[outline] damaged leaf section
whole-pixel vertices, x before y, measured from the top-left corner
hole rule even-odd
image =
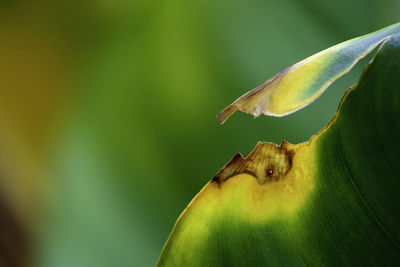
[[[294,151],[289,149],[287,142],[283,142],[280,146],[267,142],[259,142],[253,151],[245,158],[239,153],[234,156],[214,177],[211,181],[219,184],[238,174],[245,173],[249,174],[255,177],[260,185],[268,182],[274,182],[282,180],[292,167],[292,159],[294,155]]]
[[[311,103],[316,99],[336,80],[350,71],[357,62],[383,43],[390,39],[393,34],[400,32],[400,22],[375,32],[359,37],[355,38],[331,47],[299,62],[287,68],[259,86],[240,97],[217,115],[218,120],[223,124],[235,111],[239,110],[257,117],[262,114],[272,116],[281,117],[292,113],[306,106]]]
[[[398,161],[400,120],[394,119],[400,117],[400,63],[400,33],[392,36],[380,50],[372,63],[368,65],[356,86],[347,91],[334,117],[325,128],[305,142],[294,145],[285,142],[279,147],[269,143],[259,143],[246,159],[238,153],[195,197],[180,216],[162,251],[157,266],[395,266],[399,266],[400,199],[398,195],[400,188]],[[345,54],[348,47],[342,46]],[[231,109],[224,114],[232,114]]]

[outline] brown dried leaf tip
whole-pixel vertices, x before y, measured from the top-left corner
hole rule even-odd
[[[222,125],[232,114],[238,110],[246,113],[251,114],[256,118],[262,114],[273,116],[277,115],[268,111],[268,108],[270,100],[270,96],[273,92],[274,88],[292,67],[292,66],[283,70],[262,84],[238,98],[230,105],[221,111],[217,116],[217,118]]]
[[[251,153],[245,158],[239,153],[234,156],[214,177],[211,182],[222,183],[231,177],[242,173],[246,173],[255,177],[260,185],[269,182],[279,181],[284,178],[287,173],[291,168],[292,164],[292,159],[294,155],[294,151],[288,150],[287,145],[289,144],[285,141],[279,146],[272,143],[264,142],[259,142]]]

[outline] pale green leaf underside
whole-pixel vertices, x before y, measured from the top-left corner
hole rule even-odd
[[[393,25],[372,33],[346,41],[322,51],[287,68],[276,75],[256,88],[243,95],[218,114],[218,119],[222,123],[237,110],[248,113],[256,117],[262,114],[279,117],[287,115],[296,111],[306,106],[311,103],[323,93],[332,82],[349,72],[358,61],[369,53],[375,48],[390,38],[392,34],[400,32],[400,22]]]

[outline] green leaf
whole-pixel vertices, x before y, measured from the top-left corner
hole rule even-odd
[[[317,98],[328,88],[330,84],[350,71],[353,66],[362,58],[368,54],[375,48],[390,38],[392,34],[400,32],[400,22],[393,25],[372,33],[343,42],[320,52],[289,67],[279,73],[256,88],[245,94],[238,99],[218,114],[218,119],[222,123],[228,118],[237,110],[245,112],[257,117],[262,114],[280,117],[290,114],[306,106],[311,103]]]
[[[387,40],[374,59],[365,69],[357,85],[347,91],[335,116],[327,126],[307,142],[295,145],[284,142],[279,146],[269,143],[259,143],[247,158],[237,155],[205,186],[182,213],[164,247],[158,262],[158,266],[280,266],[284,265],[341,266],[392,266],[400,264],[400,179],[399,155],[400,147],[400,57],[400,34],[393,34],[389,37],[383,37],[374,43],[378,45],[383,39]],[[315,73],[313,77],[326,74],[328,71]],[[352,50],[359,49],[357,44]]]

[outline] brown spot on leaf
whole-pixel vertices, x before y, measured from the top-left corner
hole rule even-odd
[[[260,185],[269,182],[275,182],[283,179],[292,166],[292,159],[294,155],[294,152],[288,149],[288,143],[284,141],[280,146],[271,143],[263,142],[259,142],[253,151],[245,158],[239,153],[234,156],[214,177],[211,181],[220,184],[233,176],[243,173],[249,174],[255,177]]]
[[[268,176],[272,176],[274,174],[274,170],[273,166],[270,166],[267,170],[266,175]]]

